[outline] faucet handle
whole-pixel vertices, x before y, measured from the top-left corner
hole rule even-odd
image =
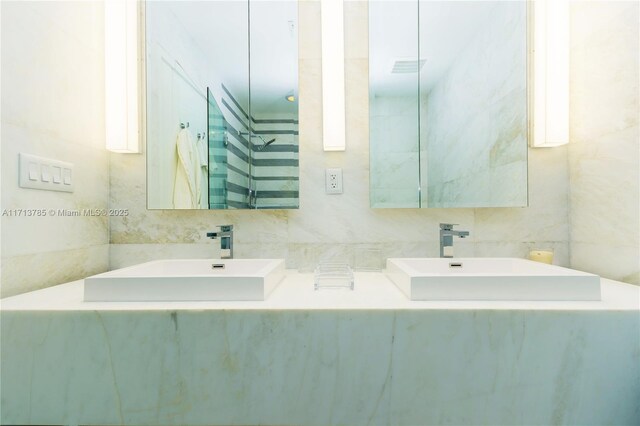
[[[221,235],[218,235],[222,232],[232,232],[233,228],[233,225],[219,225],[215,226],[221,230],[218,232],[207,232],[206,235],[209,238],[215,239]]]
[[[441,223],[439,225],[441,230],[444,230],[449,231],[453,230],[453,227],[459,225],[459,224]]]

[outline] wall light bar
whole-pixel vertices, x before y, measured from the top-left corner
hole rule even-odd
[[[532,147],[551,147],[563,145],[569,143],[569,0],[533,0],[533,6],[533,89],[532,134],[529,142]]]
[[[139,13],[137,0],[105,0],[104,4],[105,36],[105,108],[106,148],[111,151],[122,153],[140,153],[139,120],[139,97],[138,34],[139,28],[138,23]]]
[[[322,51],[323,128],[323,143],[324,151],[342,151],[346,150],[345,131],[345,87],[344,64],[344,5],[343,0],[321,0]]]

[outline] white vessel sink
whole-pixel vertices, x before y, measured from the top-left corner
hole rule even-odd
[[[162,260],[145,263],[89,277],[84,280],[84,301],[233,301],[264,300],[274,290],[284,277],[284,259],[221,259],[205,260],[200,259],[182,260]]]
[[[412,300],[494,300],[527,301],[539,300],[554,301],[566,301],[601,300],[599,276],[556,266],[515,258],[405,258],[387,260],[387,276]]]

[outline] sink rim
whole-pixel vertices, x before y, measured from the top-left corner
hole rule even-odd
[[[414,258],[387,258],[387,269],[391,262],[401,269],[404,268],[408,275],[412,277],[476,277],[566,277],[572,277],[576,276],[585,277],[596,277],[601,278],[598,275],[586,272],[551,264],[547,264],[526,259],[519,258],[499,257],[487,257],[443,258],[435,257],[431,258]],[[425,271],[419,270],[406,261],[427,261],[435,263],[468,262],[480,262],[484,260],[489,261],[519,263],[524,266],[536,269],[532,272],[520,271],[507,272],[499,271],[465,272],[461,270],[455,270],[443,272],[435,271]]]
[[[601,278],[597,275],[554,265],[545,264],[517,258],[391,258],[387,260],[386,276],[403,293],[412,301],[479,301],[601,301]],[[484,259],[501,262],[514,261],[534,268],[534,273],[492,271],[484,273],[441,273],[426,271],[417,271],[402,259],[428,261],[432,263],[459,262],[464,263],[464,259],[480,261]]]
[[[162,301],[171,302],[194,301],[264,301],[285,278],[285,259],[163,259],[138,264],[85,278],[83,284],[84,302],[153,302]],[[216,274],[214,270],[206,274],[177,271],[180,273],[168,274],[153,269],[154,266],[174,262],[182,264],[197,263],[201,264],[216,263],[248,263],[254,261],[264,264],[256,271],[249,273],[239,271],[229,274]]]
[[[158,259],[116,269],[87,277],[84,280],[101,279],[122,279],[164,278],[242,278],[240,277],[260,278],[265,276],[265,274],[276,268],[286,261],[283,259]],[[266,263],[257,270],[250,272],[238,272],[223,274],[215,272],[222,272],[223,270],[218,271],[214,269],[209,270],[208,273],[168,273],[161,271],[151,271],[151,273],[143,274],[144,270],[134,273],[130,273],[144,268],[148,268],[165,263],[209,263],[213,264],[228,263],[246,263],[255,261],[264,262]]]

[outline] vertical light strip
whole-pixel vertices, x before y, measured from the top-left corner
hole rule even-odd
[[[323,101],[323,146],[325,151],[342,151],[346,150],[345,133],[345,88],[344,65],[344,5],[343,0],[321,0],[322,51],[322,79]]]
[[[138,0],[105,0],[104,6],[105,34],[105,112],[106,148],[111,151],[122,153],[140,153],[139,132],[139,101],[138,80],[139,76],[138,59]]]
[[[568,0],[534,0],[533,69],[533,134],[531,140],[531,147],[551,147],[567,144],[569,140],[569,6]]]

